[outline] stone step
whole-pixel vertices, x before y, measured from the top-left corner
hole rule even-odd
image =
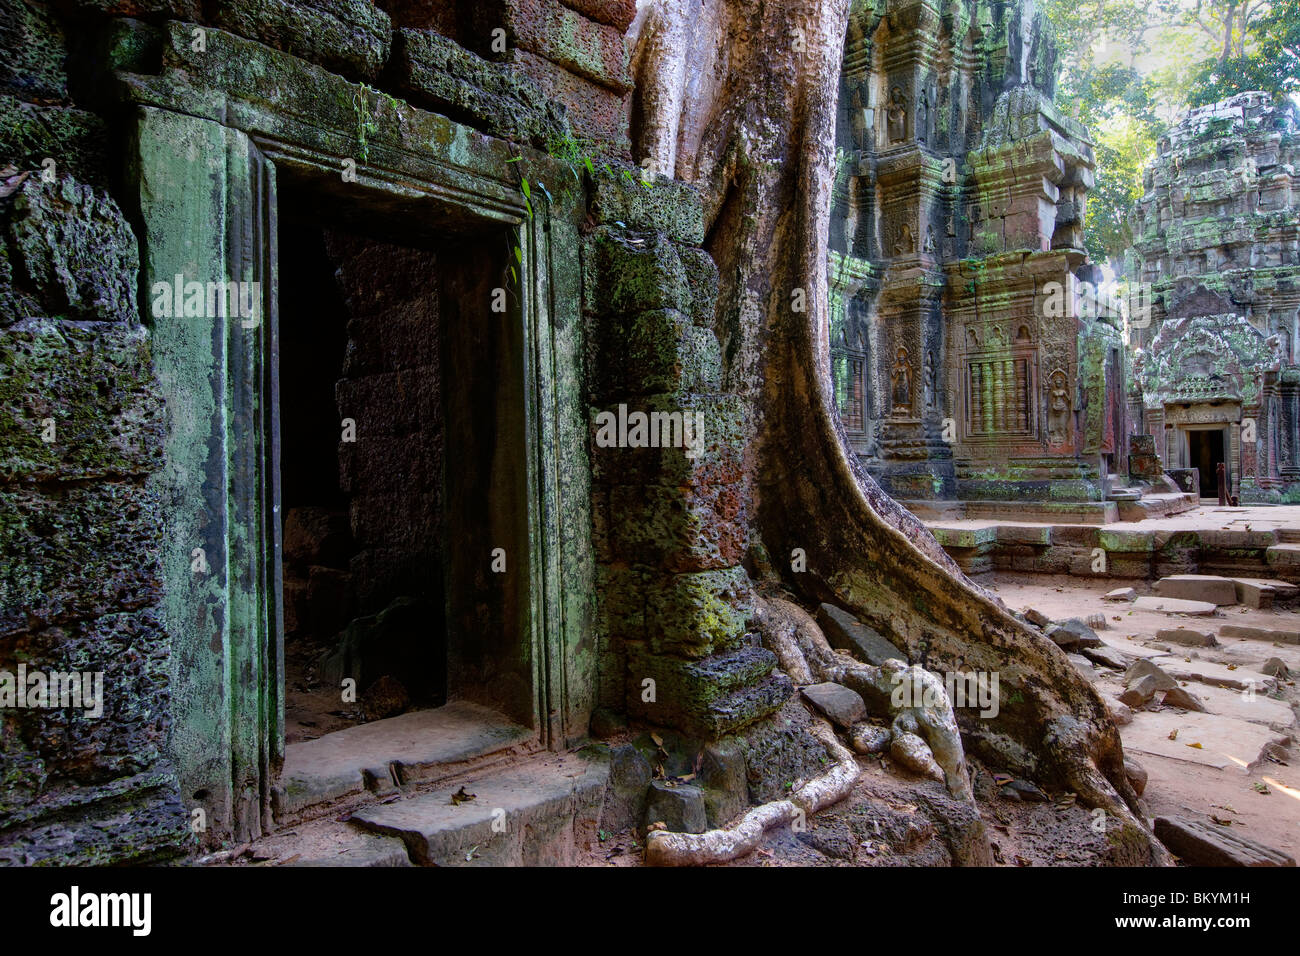
[[[474,780],[469,783],[432,790],[410,798],[368,806],[353,813],[352,822],[369,832],[402,839],[414,863],[426,866],[555,866],[576,865],[582,848],[596,837],[602,801],[608,778],[608,759],[591,750],[573,754],[548,754]]]
[[[1154,583],[1153,588],[1163,597],[1209,602],[1220,606],[1237,604],[1237,593],[1234,581],[1228,578],[1212,575],[1190,574],[1180,574],[1163,577]]]
[[[1276,530],[1278,543],[1300,544],[1300,528],[1284,527],[1278,527]]]
[[[536,734],[489,708],[463,700],[437,708],[422,710],[357,726],[285,747],[285,761],[273,799],[274,814],[280,821],[318,805],[369,791],[378,795],[395,792],[398,786],[432,781],[461,772],[487,760],[528,753],[537,748]]]

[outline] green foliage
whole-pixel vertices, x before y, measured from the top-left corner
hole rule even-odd
[[[1246,90],[1263,90],[1279,101],[1300,88],[1300,0],[1043,0],[1039,0],[1058,37],[1062,67],[1056,98],[1060,108],[1085,124],[1093,134],[1096,153],[1095,187],[1088,193],[1084,242],[1095,261],[1108,260],[1118,270],[1133,239],[1128,221],[1142,192],[1142,173],[1160,135],[1190,107],[1207,104]]]

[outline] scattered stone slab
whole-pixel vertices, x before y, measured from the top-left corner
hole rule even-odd
[[[1142,796],[1148,781],[1148,772],[1135,760],[1130,757],[1126,756],[1124,760],[1124,767],[1126,776],[1138,797]]]
[[[1126,686],[1131,686],[1140,679],[1150,676],[1155,682],[1154,690],[1161,691],[1170,690],[1178,686],[1176,680],[1162,669],[1159,665],[1148,659],[1142,659],[1132,663],[1125,672],[1124,679]]]
[[[1023,611],[1024,616],[1030,623],[1042,628],[1048,627],[1053,623],[1048,616],[1034,608],[1027,607]]]
[[[1289,675],[1289,671],[1287,665],[1279,657],[1270,657],[1260,666],[1260,670],[1263,674],[1279,678],[1286,679]]]
[[[1183,614],[1197,616],[1209,616],[1214,614],[1217,608],[1216,604],[1204,601],[1190,600],[1161,596],[1143,596],[1138,598],[1133,602],[1135,609],[1151,611],[1169,614]]]
[[[1125,670],[1128,665],[1128,659],[1114,648],[1108,645],[1094,648],[1085,648],[1081,650],[1082,655],[1095,664],[1112,669]]]
[[[1264,610],[1272,610],[1277,591],[1272,585],[1247,579],[1233,578],[1237,596],[1238,603],[1253,609]]]
[[[822,628],[828,642],[834,648],[848,650],[867,663],[879,667],[888,659],[908,660],[906,655],[875,630],[859,622],[856,618],[834,605],[824,603],[818,609],[817,622]]]
[[[1021,800],[1025,802],[1047,802],[1049,797],[1032,782],[1017,778],[1012,780],[1003,787],[1002,791],[1011,791]]]
[[[1221,636],[1257,640],[1287,644],[1300,644],[1300,631],[1256,627],[1250,626],[1229,624],[1221,628],[1220,632]]]
[[[1232,768],[1247,775],[1271,747],[1283,745],[1288,739],[1287,735],[1259,724],[1222,715],[1164,710],[1136,714],[1132,723],[1120,730],[1124,750],[1161,756],[1220,769]],[[1175,738],[1170,739],[1170,734],[1176,732]]]
[[[1103,643],[1094,630],[1078,617],[1058,622],[1046,630],[1047,636],[1060,646],[1066,648],[1080,648],[1099,647]]]
[[[1165,706],[1203,713],[1208,712],[1206,707],[1202,701],[1192,693],[1181,687],[1176,687],[1164,692],[1161,703]]]
[[[1239,690],[1217,687],[1205,684],[1196,684],[1195,695],[1205,705],[1207,712],[1260,724],[1277,730],[1291,732],[1296,727],[1296,716],[1286,702],[1273,699],[1258,690],[1250,695]]]
[[[1172,629],[1160,629],[1155,637],[1160,641],[1187,646],[1204,647],[1211,647],[1218,646],[1218,642],[1212,632],[1197,631],[1185,628],[1176,628]]]
[[[1292,867],[1297,865],[1293,857],[1251,839],[1235,833],[1231,827],[1224,827],[1207,821],[1185,817],[1158,817],[1154,824],[1154,835],[1186,865],[1199,866]]]
[[[1217,605],[1232,605],[1237,603],[1237,595],[1235,583],[1232,579],[1211,575],[1182,574],[1164,577],[1155,582],[1153,586],[1161,597],[1207,602]]]
[[[1245,577],[1233,577],[1234,582],[1247,585],[1251,585],[1261,588],[1270,588],[1273,592],[1273,599],[1275,603],[1288,602],[1300,596],[1300,586],[1277,579],[1265,579]]]
[[[866,703],[858,693],[837,683],[826,682],[802,687],[802,694],[814,707],[835,724],[847,730],[867,716]]]
[[[1131,708],[1137,709],[1146,705],[1154,696],[1158,688],[1156,676],[1150,674],[1146,674],[1132,681],[1119,696],[1118,700]]]
[[[1108,695],[1103,695],[1103,701],[1106,705],[1116,725],[1121,727],[1133,722],[1133,710],[1126,704],[1115,697]]]
[[[1079,654],[1069,653],[1068,657],[1071,663],[1079,673],[1089,681],[1095,683],[1099,678],[1098,672],[1094,669],[1088,659]]]
[[[1135,589],[1131,587],[1116,588],[1105,595],[1102,600],[1116,602],[1131,602],[1135,600],[1137,596]]]
[[[657,822],[662,822],[670,832],[689,833],[704,833],[708,828],[706,809],[701,788],[689,785],[670,786],[666,781],[653,781],[648,798],[645,819],[646,828]]]
[[[1099,613],[1088,616],[1084,623],[1095,632],[1108,629],[1108,624],[1104,614]]]
[[[1252,687],[1257,692],[1267,693],[1275,688],[1276,684],[1272,678],[1256,676],[1256,672],[1247,670],[1239,666],[1225,665],[1210,661],[1167,658],[1159,662],[1165,671],[1179,681],[1195,681],[1213,686],[1242,690]]]

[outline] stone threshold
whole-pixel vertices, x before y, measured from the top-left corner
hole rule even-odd
[[[522,756],[541,749],[536,732],[521,726],[488,707],[466,701],[456,701],[438,708],[417,711],[353,727],[286,747],[284,764],[271,800],[276,822],[282,824],[343,799],[367,795],[383,796],[398,792],[405,786],[437,782],[498,761]]]

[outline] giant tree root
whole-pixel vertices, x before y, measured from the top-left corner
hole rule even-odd
[[[973,802],[961,739],[952,705],[939,678],[918,666],[891,660],[878,667],[857,661],[849,655],[832,649],[816,621],[796,604],[777,597],[759,598],[757,623],[765,645],[776,653],[779,663],[796,684],[809,684],[815,679],[843,684],[858,692],[870,705],[875,702],[878,715],[892,718],[890,750],[895,759],[910,770],[943,781],[953,796]],[[905,707],[894,703],[902,689],[908,690]]]
[[[857,782],[860,772],[855,756],[839,742],[829,724],[819,719],[811,729],[837,763],[831,770],[807,783],[788,799],[764,804],[749,811],[734,825],[697,834],[651,831],[647,837],[644,860],[648,865],[671,866],[692,866],[728,862],[744,856],[758,847],[766,831],[778,826],[791,824],[847,797]]]

